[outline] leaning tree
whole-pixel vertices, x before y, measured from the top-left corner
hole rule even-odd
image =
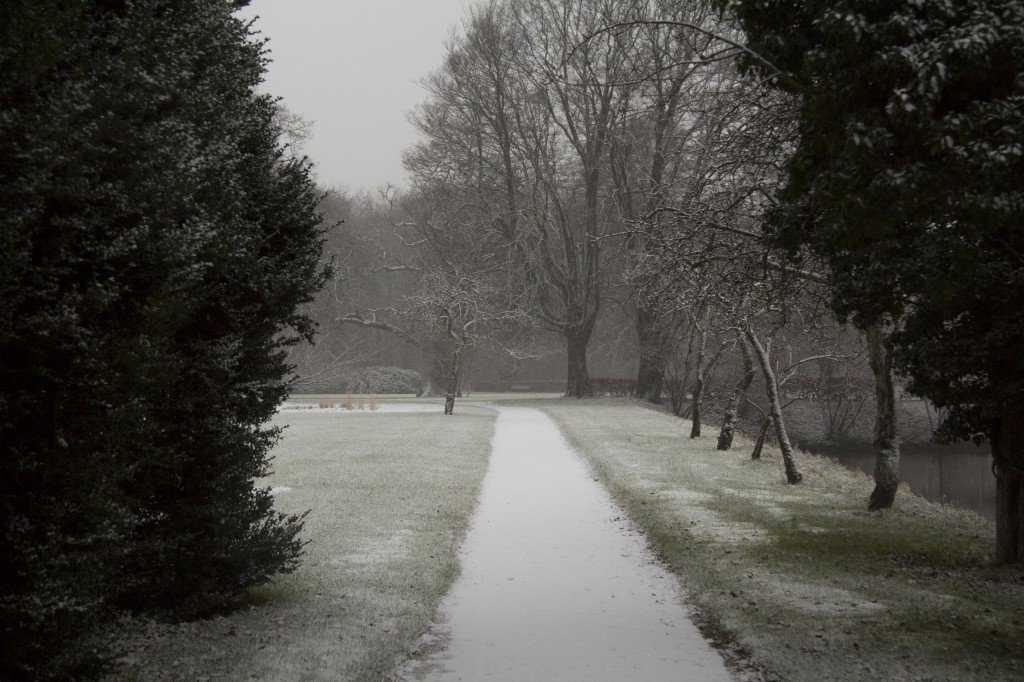
[[[896,368],[909,378],[908,389],[949,410],[940,433],[950,439],[990,440],[997,479],[997,559],[1003,563],[1024,561],[1024,408],[1019,400],[1024,382],[1024,356],[1018,350],[1024,328],[1024,195],[1019,178],[1024,177],[1024,2],[1017,0],[910,1],[906,0],[796,3],[779,0],[722,0],[739,17],[755,54],[747,64],[782,88],[798,92],[802,100],[800,145],[787,166],[788,181],[770,224],[776,243],[794,251],[807,248],[829,263],[834,309],[863,329],[900,320],[890,339]]]

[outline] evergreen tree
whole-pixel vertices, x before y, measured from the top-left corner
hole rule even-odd
[[[306,162],[282,154],[272,98],[255,92],[266,65],[262,46],[231,12],[238,2],[193,0],[39,2],[18,0],[0,5],[0,191],[0,627],[0,678],[41,679],[89,675],[102,660],[97,624],[112,603],[185,617],[227,607],[247,588],[294,568],[301,551],[301,519],[274,513],[271,496],[254,481],[268,472],[268,454],[279,433],[265,425],[287,391],[286,346],[312,334],[312,323],[298,310],[324,282],[317,197]]]
[[[909,389],[950,410],[942,431],[948,439],[990,439],[997,476],[997,558],[1008,562],[1024,560],[1024,357],[1018,348],[1024,333],[1024,186],[1024,3],[1020,0],[858,0],[792,3],[779,0],[721,0],[735,10],[759,59],[748,59],[749,66],[802,96],[800,144],[787,167],[788,181],[781,194],[782,204],[769,223],[776,243],[792,250],[808,247],[829,263],[835,310],[864,328],[893,319],[903,323],[892,338],[896,367],[909,378]]]

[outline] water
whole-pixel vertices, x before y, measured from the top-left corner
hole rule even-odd
[[[437,681],[523,680],[608,682],[626,680],[663,681],[698,680],[710,682],[732,680],[722,661],[691,621],[676,579],[653,560],[642,538],[629,531],[621,513],[581,460],[570,450],[554,422],[538,410],[516,407],[501,407],[479,506],[461,552],[462,573],[441,605],[442,619],[420,645],[427,655],[409,662],[398,678]]]
[[[900,467],[900,479],[908,484],[913,492],[930,500],[951,503],[977,512],[990,519],[995,519],[995,479],[991,471],[991,456],[988,446],[975,446],[969,443],[955,445],[909,444],[901,445]],[[849,468],[873,474],[875,463],[874,450],[870,444],[806,444],[800,444],[803,449],[836,459]]]

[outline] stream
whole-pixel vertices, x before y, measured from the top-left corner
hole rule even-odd
[[[942,445],[913,443],[905,443],[900,445],[900,480],[908,485],[913,492],[929,500],[953,504],[976,512],[991,520],[995,518],[996,481],[991,471],[992,459],[988,447],[969,444]],[[873,475],[875,460],[874,450],[870,444],[818,444],[808,443],[801,446],[808,451],[834,458],[847,467]]]

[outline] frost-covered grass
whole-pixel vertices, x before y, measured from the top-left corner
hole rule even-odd
[[[493,430],[493,413],[469,404],[484,399],[542,407],[554,417],[691,592],[705,630],[768,677],[789,680],[991,680],[1024,678],[1024,577],[1020,570],[989,566],[994,528],[979,516],[901,493],[895,509],[880,515],[864,511],[872,481],[824,459],[798,454],[805,483],[787,486],[778,455],[768,452],[764,461],[749,461],[750,443],[739,440],[729,454],[714,451],[714,425],[707,425],[709,436],[691,442],[687,422],[621,399],[563,400],[514,395],[475,395],[457,402],[455,417],[443,417],[441,400],[391,396],[380,401],[435,405],[434,413],[351,413],[314,409],[282,412],[277,418],[291,425],[276,453],[276,473],[270,480],[283,511],[312,510],[304,537],[310,540],[304,566],[254,595],[252,606],[229,616],[181,626],[129,623],[130,648],[112,680],[381,680],[412,649],[457,571],[456,547],[474,508]],[[315,408],[323,396],[302,396]]]
[[[991,567],[988,559],[994,542],[992,525],[975,514],[931,503],[902,491],[894,509],[878,515],[864,510],[873,482],[830,461],[800,453],[798,463],[806,479],[799,486],[786,485],[780,457],[770,451],[762,461],[749,460],[750,442],[739,440],[728,454],[715,451],[715,434],[690,441],[690,423],[625,401],[603,399],[590,401],[546,401],[536,404],[549,412],[647,535],[652,545],[682,577],[702,615],[704,630],[727,644],[770,679],[799,680],[977,680],[1024,679],[1024,575],[1019,569]]]
[[[288,412],[312,409],[320,409],[321,405],[331,406],[326,409],[346,410],[346,402],[351,401],[351,407],[348,412],[370,411],[370,394],[362,394],[363,404],[359,405],[359,394],[305,394],[294,395],[280,407],[280,411]],[[455,404],[456,413],[460,410],[462,405],[471,405],[483,403],[518,403],[526,401],[529,405],[538,400],[558,400],[561,394],[551,393],[473,393],[464,398],[457,398]],[[401,410],[413,406],[417,409],[436,409],[443,413],[444,405],[444,397],[417,397],[412,394],[387,394],[385,395],[374,395],[377,405],[382,411],[388,411],[392,407]]]
[[[136,621],[125,624],[127,651],[111,680],[381,680],[403,656],[429,624],[438,603],[458,572],[456,550],[475,505],[489,452],[495,413],[461,404],[453,417],[444,417],[439,402],[436,413],[348,414],[314,411],[284,412],[277,419],[289,425],[275,453],[275,473],[266,483],[274,488],[277,508],[288,513],[311,510],[303,536],[308,542],[302,568],[253,593],[251,605],[229,616],[175,626]]]

